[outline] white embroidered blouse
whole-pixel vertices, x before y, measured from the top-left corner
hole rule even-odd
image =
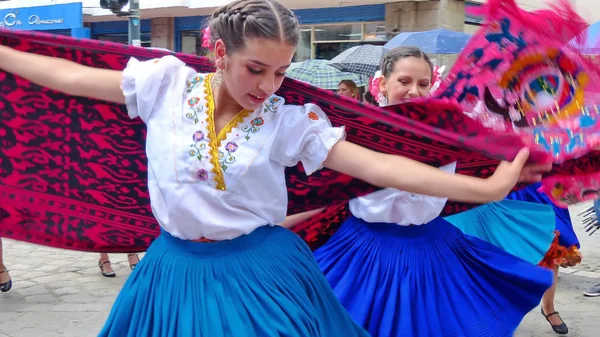
[[[390,188],[386,188],[367,195],[350,200],[349,205],[350,212],[356,217],[370,223],[384,223],[397,224],[402,226],[417,225],[422,225],[431,221],[440,215],[447,201],[447,198],[433,197]],[[439,168],[447,172],[455,172],[456,168],[456,162],[454,162]],[[380,102],[384,102],[382,106],[388,105],[382,100],[380,95]]]
[[[122,87],[130,118],[140,117],[147,125],[146,151],[148,158],[148,181],[152,210],[161,227],[175,237],[192,241],[202,237],[214,240],[225,240],[249,233],[261,226],[281,223],[287,215],[287,193],[284,168],[302,162],[308,174],[320,169],[333,145],[345,136],[344,128],[333,128],[322,110],[315,105],[295,106],[284,105],[283,98],[273,95],[256,111],[243,110],[217,134],[214,123],[214,104],[210,80],[211,74],[198,74],[173,55],[158,59],[142,62],[132,58],[123,73]]]
[[[448,199],[411,193],[391,188],[386,188],[358,198],[352,199],[349,204],[351,213],[356,217],[370,223],[391,223],[404,226],[413,225],[420,225],[428,223],[440,215]],[[456,167],[456,162],[455,162],[439,168],[448,172],[454,172]]]

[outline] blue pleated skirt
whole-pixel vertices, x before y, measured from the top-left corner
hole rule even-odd
[[[150,246],[145,256],[133,271],[115,302],[106,324],[98,336],[123,337],[244,337],[369,336],[368,332],[355,323],[336,298],[330,286],[319,269],[310,250],[300,238],[292,232],[279,226],[264,226],[249,234],[229,241],[202,243],[180,240],[164,232]]]
[[[544,292],[552,285],[553,277],[552,273],[509,254],[491,244],[474,237],[463,234],[460,230],[442,218],[437,218],[428,224],[420,226],[404,226],[380,223],[367,223],[352,216],[338,230],[325,245],[315,251],[316,259],[338,298],[354,319],[376,337],[507,337],[512,335],[525,315],[538,305]]]
[[[560,234],[558,241],[560,245],[566,247],[575,246],[580,249],[579,241],[573,227],[568,209],[558,207],[552,203],[548,196],[538,191],[541,186],[541,183],[536,183],[516,191],[508,195],[507,199],[512,200],[518,200],[543,204],[552,206],[556,217],[555,221],[556,229]]]
[[[477,237],[498,247],[507,252],[535,265],[540,263],[550,248],[555,236],[555,214],[553,208],[549,205],[529,202],[509,200],[487,204],[444,218],[460,229],[463,233]]]

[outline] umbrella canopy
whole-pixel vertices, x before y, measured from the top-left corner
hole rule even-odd
[[[340,81],[345,80],[351,80],[355,82],[358,87],[367,85],[369,80],[368,76],[347,72],[343,72],[335,68],[328,65],[329,60],[307,60],[302,62],[294,63],[290,66],[286,72],[286,76],[293,79],[304,82],[323,89],[337,89]]]
[[[584,54],[592,55],[596,55],[600,54],[600,21],[592,25],[582,32],[580,36],[576,37],[571,40],[570,44],[578,48]],[[585,38],[583,42],[576,40],[581,37]]]
[[[348,49],[344,51],[329,62],[329,65],[343,71],[371,76],[373,76],[380,66],[384,51],[384,47],[376,45],[360,45]]]
[[[470,34],[442,29],[435,30],[420,32],[404,32],[399,34],[386,43],[384,47],[386,49],[391,49],[402,46],[412,46],[420,48],[424,52],[430,54],[459,54],[466,45],[471,37]]]

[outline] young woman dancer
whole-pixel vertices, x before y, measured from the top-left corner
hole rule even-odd
[[[485,202],[503,199],[519,180],[540,181],[540,171],[549,170],[550,164],[523,168],[529,152],[522,150],[512,162],[501,163],[492,177],[485,179],[450,174],[403,157],[380,154],[345,141],[343,128],[332,127],[323,111],[315,105],[290,106],[274,93],[280,86],[294,54],[299,34],[298,21],[292,12],[274,0],[236,0],[216,10],[210,20],[211,44],[214,48],[217,74],[198,74],[174,56],[142,62],[132,58],[124,71],[101,70],[54,58],[24,53],[5,47],[0,48],[0,67],[40,85],[70,94],[126,104],[131,118],[141,118],[147,125],[147,153],[151,204],[162,231],[130,276],[117,299],[100,336],[356,336],[368,336],[367,332],[354,322],[336,298],[305,243],[291,231],[276,225],[285,219],[287,204],[284,168],[301,162],[309,174],[324,166],[364,180],[372,184],[458,200]]]
[[[325,245],[315,251],[315,257],[340,300],[355,320],[366,328],[374,336],[398,337],[403,336],[511,336],[525,315],[538,304],[544,292],[552,283],[552,273],[533,265],[543,258],[553,239],[552,209],[547,206],[511,201],[483,206],[465,213],[476,214],[461,218],[459,214],[454,217],[455,226],[438,216],[446,202],[446,198],[430,197],[389,188],[349,201],[351,215]],[[433,66],[426,54],[416,48],[402,47],[389,51],[382,63],[381,92],[390,104],[397,104],[407,100],[428,96],[432,83]],[[504,235],[541,236],[529,244],[530,249],[519,251],[528,261],[516,257],[478,238],[463,234],[459,228],[465,220],[478,222],[468,228],[489,227],[501,227]],[[542,224],[508,216],[514,211],[527,219],[534,215],[549,220],[549,224]],[[303,216],[297,215],[288,218],[282,225],[288,226],[303,220]],[[509,230],[523,226],[525,233],[511,234]],[[450,164],[441,169],[453,172],[456,164]],[[312,216],[315,212],[307,212],[304,217]]]

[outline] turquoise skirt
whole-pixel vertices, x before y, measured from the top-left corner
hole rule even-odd
[[[458,228],[464,233],[478,238],[488,242],[517,257],[536,265],[541,262],[550,247],[555,236],[554,232],[556,220],[553,208],[549,205],[523,201],[505,200],[487,204],[444,218]]]
[[[180,240],[164,232],[152,244],[125,284],[114,305],[104,328],[98,336],[106,337],[272,337],[340,336],[347,337],[370,336],[367,332],[355,323],[336,298],[330,286],[318,267],[311,251],[295,233],[278,226],[264,226],[247,235],[232,240],[210,243],[203,243]]]
[[[507,198],[511,200],[528,202],[533,203],[538,203],[544,205],[548,205],[553,208],[555,215],[555,228],[560,234],[558,238],[558,242],[561,246],[566,247],[574,246],[580,248],[579,241],[575,232],[573,226],[568,208],[561,208],[554,205],[548,196],[537,190],[541,187],[541,183],[536,183],[511,193]]]

